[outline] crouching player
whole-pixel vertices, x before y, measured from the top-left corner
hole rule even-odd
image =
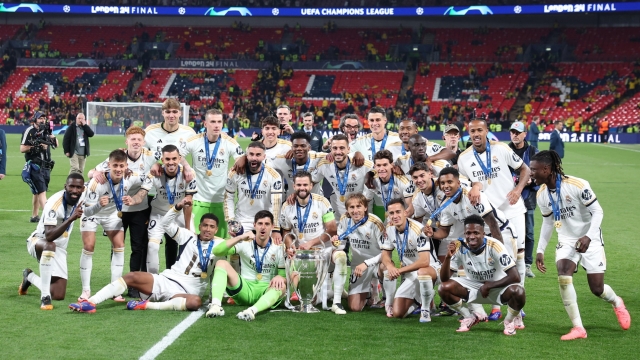
[[[43,215],[38,224],[36,229],[27,240],[27,249],[30,255],[38,260],[40,276],[36,275],[31,269],[24,269],[23,274],[23,279],[18,291],[20,295],[26,295],[29,286],[32,284],[41,290],[41,310],[53,310],[52,300],[63,300],[66,294],[67,280],[67,246],[74,222],[83,215],[82,199],[84,198],[84,179],[81,174],[73,173],[68,176],[64,189],[51,196],[44,206]]]
[[[194,311],[199,309],[202,303],[201,299],[205,292],[208,285],[208,278],[212,273],[216,258],[212,255],[214,246],[225,241],[215,236],[218,229],[218,219],[214,214],[208,213],[201,217],[199,227],[199,235],[176,225],[176,218],[182,214],[183,207],[191,206],[191,199],[188,197],[183,199],[168,211],[159,224],[178,244],[182,250],[178,261],[169,269],[164,270],[161,274],[154,274],[138,271],[129,273],[106,286],[87,300],[83,300],[68,306],[71,310],[79,312],[92,313],[96,312],[96,305],[123,292],[129,287],[138,290],[145,300],[137,301],[133,300],[128,302],[127,309],[132,310],[161,310]]]
[[[463,302],[478,304],[508,305],[508,312],[504,322],[504,335],[515,335],[517,329],[523,329],[524,325],[519,311],[524,307],[526,298],[524,289],[520,284],[520,276],[517,270],[515,262],[509,254],[502,243],[492,237],[485,237],[484,229],[485,225],[484,220],[478,215],[473,214],[467,217],[464,221],[465,228],[464,232],[465,242],[453,242],[448,244],[448,251],[445,257],[440,275],[442,282],[439,288],[439,293],[444,302],[463,316],[458,332],[465,332],[478,323],[478,318],[464,306]],[[465,277],[450,278],[451,268],[456,269],[461,267],[465,270]]]
[[[224,316],[225,312],[221,305],[224,290],[238,305],[251,306],[237,315],[238,320],[253,321],[257,313],[276,306],[282,301],[286,292],[285,256],[282,245],[275,245],[271,239],[271,235],[274,225],[274,217],[272,213],[266,210],[259,210],[254,217],[254,230],[220,243],[214,249],[214,256],[221,257],[236,254],[240,255],[241,267],[241,274],[237,273],[227,260],[217,260],[211,287],[212,301],[206,314],[207,317],[213,317]]]
[[[435,294],[434,285],[438,278],[439,263],[431,252],[431,244],[429,240],[422,232],[422,224],[412,219],[407,218],[405,203],[403,199],[394,199],[388,203],[387,213],[391,223],[386,229],[386,234],[383,238],[382,253],[382,265],[384,273],[383,285],[387,298],[393,298],[392,308],[387,307],[387,317],[403,318],[411,314],[416,308],[415,303],[422,303],[420,322],[431,322],[429,308]],[[396,249],[400,263],[400,268],[396,268],[392,261],[392,251]],[[396,282],[399,277],[403,278],[399,289],[395,290]]]

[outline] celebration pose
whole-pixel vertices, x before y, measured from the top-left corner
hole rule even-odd
[[[606,269],[606,261],[601,226],[603,218],[603,211],[589,183],[582,179],[564,174],[559,155],[553,151],[542,151],[532,157],[531,164],[532,177],[540,187],[537,194],[537,204],[541,211],[543,218],[536,259],[536,265],[539,271],[545,273],[544,253],[555,226],[558,236],[558,244],[556,248],[556,264],[561,297],[565,308],[573,324],[571,331],[567,334],[562,336],[560,340],[570,340],[588,337],[582,322],[577,302],[577,297],[573,282],[573,275],[578,263],[586,270],[588,283],[592,293],[611,304],[621,327],[625,330],[630,328],[631,318],[622,300],[604,280],[604,273]]]

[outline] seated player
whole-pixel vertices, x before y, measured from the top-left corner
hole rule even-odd
[[[430,322],[431,318],[429,308],[435,294],[434,285],[438,278],[439,263],[432,253],[430,241],[422,232],[422,225],[416,221],[407,217],[404,199],[394,199],[389,203],[387,212],[390,220],[389,225],[386,229],[386,234],[383,238],[382,253],[382,262],[384,274],[383,284],[388,299],[393,298],[392,308],[387,308],[387,317],[403,318],[411,314],[415,309],[415,303],[419,302],[422,304],[420,322]],[[396,249],[400,263],[400,268],[396,268],[392,260],[392,251]],[[400,276],[402,280],[400,287],[395,292],[395,283]]]
[[[146,299],[139,301],[133,300],[128,302],[127,309],[132,310],[159,310],[194,311],[199,309],[208,284],[208,276],[212,274],[216,258],[211,255],[215,245],[225,241],[215,236],[219,220],[214,214],[209,213],[202,216],[199,226],[199,236],[185,228],[179,227],[176,223],[176,218],[181,214],[183,207],[192,206],[191,198],[184,198],[170,209],[161,220],[159,225],[176,241],[182,250],[178,261],[169,269],[164,270],[161,274],[154,274],[138,271],[129,273],[106,286],[87,300],[83,299],[76,303],[68,305],[70,309],[77,312],[96,313],[96,305],[121,293],[129,287],[136,289]]]
[[[343,242],[347,243],[352,254],[351,265],[351,275],[349,284],[348,303],[351,311],[357,312],[362,311],[369,298],[377,295],[372,293],[371,281],[375,278],[383,278],[379,273],[381,252],[381,241],[385,231],[382,221],[376,216],[368,212],[368,202],[363,194],[352,194],[347,199],[345,204],[347,211],[338,224],[338,235],[332,236],[332,243],[337,244]]]
[[[68,176],[63,190],[52,195],[45,204],[43,212],[36,229],[27,240],[27,249],[30,255],[37,259],[39,263],[40,276],[36,275],[32,270],[27,268],[23,272],[23,279],[18,290],[19,295],[27,295],[28,288],[32,284],[41,290],[41,310],[53,310],[52,300],[64,300],[67,286],[67,246],[73,226],[74,221],[80,218],[83,214],[82,202],[84,198],[84,179],[82,175],[77,173],[73,173]]]
[[[623,301],[610,286],[604,283],[604,273],[606,269],[606,259],[601,227],[603,211],[589,183],[581,178],[564,175],[560,157],[553,151],[541,151],[532,158],[531,163],[532,177],[540,187],[537,194],[537,202],[543,216],[543,221],[537,253],[536,262],[538,270],[545,274],[544,255],[545,249],[549,241],[554,227],[558,233],[558,244],[556,248],[556,264],[561,297],[565,308],[573,324],[571,331],[567,334],[562,336],[560,340],[571,340],[588,337],[582,322],[577,303],[577,297],[573,284],[573,275],[579,262],[586,271],[588,283],[592,293],[612,305],[622,330],[629,330],[631,319]]]
[[[224,316],[225,312],[221,305],[222,296],[225,291],[233,299],[236,304],[250,307],[236,315],[238,319],[249,321],[254,320],[257,313],[276,306],[281,302],[286,292],[285,255],[282,245],[275,245],[271,238],[271,234],[274,226],[274,217],[272,213],[266,210],[260,210],[255,214],[253,226],[254,230],[220,243],[214,249],[214,256],[221,257],[234,254],[240,255],[241,267],[241,274],[237,273],[227,260],[218,260],[214,271],[211,289],[212,301],[206,314],[207,317],[215,317]]]
[[[500,241],[490,237],[485,237],[484,227],[485,223],[481,216],[473,214],[467,217],[464,221],[465,229],[464,234],[465,242],[448,243],[448,251],[442,266],[440,274],[442,283],[439,288],[439,294],[443,301],[463,316],[458,332],[465,332],[478,323],[479,319],[464,306],[464,302],[472,304],[488,304],[499,305],[508,304],[508,311],[504,323],[504,335],[515,335],[517,329],[525,328],[519,311],[524,307],[526,300],[524,288],[520,285],[520,276],[516,268],[515,262]],[[459,277],[451,278],[451,269],[458,269],[461,266],[465,271],[465,277]]]

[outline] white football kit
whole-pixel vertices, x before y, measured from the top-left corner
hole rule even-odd
[[[152,179],[156,194],[151,202],[151,213],[148,228],[148,236],[150,242],[154,241],[160,243],[165,230],[159,225],[162,219],[169,209],[175,204],[179,203],[182,199],[188,195],[195,195],[198,190],[197,179],[187,182],[182,175],[182,165],[176,176],[172,177],[167,176],[166,171],[160,176]],[[178,226],[185,226],[184,212],[180,210],[180,215],[175,218]],[[171,193],[172,199],[168,198]]]
[[[373,180],[374,189],[365,188],[364,194],[370,202],[372,199],[376,206],[384,206],[386,211],[386,206],[392,199],[404,199],[408,197],[412,197],[416,189],[412,181],[401,175],[392,175],[387,183],[382,183],[381,179],[376,175]],[[393,179],[393,186],[390,193],[389,192],[392,179]]]
[[[375,151],[372,150],[372,133],[357,137],[350,146],[350,154],[352,155],[358,152],[362,153],[366,160],[372,161],[375,153],[383,149],[388,150],[392,152],[394,161],[402,154],[403,143],[400,139],[398,134],[394,132],[388,131],[382,141],[374,140],[375,147]]]
[[[279,270],[285,269],[285,252],[282,245],[276,245],[270,240],[268,248],[261,247],[254,241],[245,241],[237,243],[228,253],[228,255],[239,254],[241,263],[241,276],[243,280],[250,281],[259,281],[269,283],[274,277],[278,275]],[[259,259],[264,259],[261,264],[260,275],[261,279],[258,279],[258,272],[255,261],[255,253],[256,247]]]
[[[333,211],[329,202],[323,195],[311,194],[310,205],[298,206],[298,204],[290,205],[287,202],[283,207],[280,216],[280,227],[284,230],[292,231],[298,238],[301,245],[302,244],[318,237],[325,232],[324,222],[325,223],[335,219]],[[307,213],[306,224],[305,222],[301,233],[299,226],[304,220]]]
[[[146,134],[144,139],[146,144],[145,145],[153,154],[157,162],[162,156],[162,148],[167,145],[174,145],[181,151],[183,151],[187,144],[187,140],[196,134],[192,128],[184,125],[179,125],[178,129],[172,132],[168,132],[163,128],[164,122],[150,125],[145,130]]]
[[[309,151],[307,161],[304,165],[298,165],[295,161],[295,159],[286,159],[284,155],[278,155],[273,159],[265,161],[265,164],[273,168],[280,173],[284,180],[289,184],[285,196],[287,198],[294,193],[293,177],[297,171],[304,170],[310,173],[314,172],[320,161],[325,159],[327,154]],[[323,195],[321,183],[316,183],[311,190],[311,193]]]
[[[349,195],[364,192],[364,179],[366,174],[373,169],[373,163],[365,159],[364,166],[357,167],[350,161],[344,169],[338,169],[336,163],[322,160],[312,174],[314,183],[317,183],[324,179],[329,182],[332,187],[334,192],[331,196],[331,203],[336,214],[339,217],[346,213],[345,202]],[[341,195],[337,177],[343,180],[346,175],[346,182],[345,193]]]

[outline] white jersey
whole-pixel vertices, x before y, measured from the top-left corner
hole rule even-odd
[[[396,163],[403,171],[408,179],[411,179],[411,175],[409,173],[411,167],[415,164],[412,158],[410,152],[405,155],[401,156],[397,159]],[[437,160],[433,162],[432,161],[431,166],[434,179],[439,176],[440,171],[446,167],[452,166],[449,162],[442,160]]]
[[[37,225],[36,230],[33,236],[37,236],[38,238],[45,239],[45,226],[52,226],[56,227],[63,223],[66,218],[70,217],[75,210],[73,205],[64,206],[62,201],[66,190],[62,190],[50,196],[45,205],[41,217]],[[68,243],[75,221],[73,221],[66,232],[66,237],[64,233],[60,237],[54,240],[57,248],[64,249],[66,250]],[[79,198],[78,202],[82,202],[85,198],[84,192]]]
[[[382,145],[384,138],[380,141],[374,140],[376,152],[385,149],[392,152],[394,161],[402,154],[403,143],[400,139],[398,134],[387,130],[386,141],[383,148]],[[371,141],[373,138],[371,133],[364,135],[356,138],[350,147],[350,154],[352,155],[358,152],[362,153],[366,160],[373,161],[374,154],[372,150],[372,145]]]
[[[490,213],[494,216],[501,231],[509,223],[503,212],[493,206],[484,192],[480,194],[480,201],[476,206],[472,205],[468,195],[470,189],[463,188],[459,202],[453,202],[442,211],[440,215],[440,225],[451,227],[449,238],[456,238],[463,237],[464,227],[464,220],[471,215],[478,215],[483,217]],[[489,226],[485,224],[485,234],[491,234]]]
[[[274,229],[279,230],[279,218],[283,185],[280,175],[272,168],[262,164],[262,172],[255,174],[250,174],[252,188],[258,186],[253,199],[251,197],[252,190],[249,186],[247,174],[240,175],[233,171],[229,173],[225,189],[226,189],[223,208],[226,221],[234,220],[238,221],[242,224],[245,231],[253,229],[254,217],[257,212],[261,210],[270,210],[274,217]],[[237,206],[235,203],[236,191],[238,194],[238,199]],[[259,184],[256,184],[260,176],[262,173],[262,178]]]
[[[265,162],[274,160],[279,155],[284,155],[292,149],[292,143],[289,141],[281,139],[278,139],[275,145],[271,147],[267,147],[265,151]]]
[[[244,241],[236,244],[227,255],[237,254],[240,256],[241,266],[241,270],[240,274],[244,280],[251,281],[258,281],[268,283],[278,274],[279,270],[285,270],[285,253],[282,245],[276,245],[271,241],[268,249],[257,246],[256,241]],[[262,260],[261,269],[262,279],[258,280],[257,277],[258,272],[256,268],[255,255],[256,245],[258,252],[258,257]],[[264,250],[267,250],[266,255]]]
[[[385,211],[386,209],[385,203],[383,200],[383,195],[388,204],[392,199],[404,199],[408,197],[412,197],[416,189],[412,181],[401,175],[394,175],[392,174],[389,182],[383,184],[380,178],[376,175],[373,180],[374,189],[370,189],[366,188],[365,195],[369,200],[374,200],[374,204],[378,206],[385,206]],[[389,187],[391,184],[391,178],[393,178],[393,186],[389,197]]]
[[[84,205],[84,216],[89,217],[93,216],[100,217],[108,217],[117,211],[114,199],[114,195],[109,180],[103,184],[99,184],[94,178],[89,183],[85,192],[86,193]],[[151,174],[143,175],[134,172],[128,177],[123,177],[119,184],[112,184],[119,197],[120,191],[120,186],[124,187],[123,191],[125,195],[133,196],[132,188],[137,189],[136,194],[141,188],[148,192],[152,187],[155,179]],[[109,203],[103,207],[100,206],[99,201],[102,196],[109,196]],[[125,211],[125,206],[123,203],[122,211]],[[141,201],[146,202],[146,198]]]
[[[385,229],[381,220],[375,214],[368,214],[367,221],[358,227],[343,239],[349,243],[352,256],[351,264],[355,267],[367,260],[376,264],[379,263],[383,238],[385,234]],[[354,225],[353,220],[345,215],[343,215],[338,224],[337,229],[338,236],[344,234],[350,226]]]
[[[141,176],[145,176],[149,173],[151,168],[156,162],[154,155],[147,149],[143,148],[141,151],[140,156],[135,160],[127,155],[127,159],[128,169],[139,174]],[[123,205],[123,212],[134,212],[144,210],[148,208],[148,201],[142,201],[141,203],[133,206],[129,206]],[[108,158],[97,165],[94,170],[106,173],[109,172],[109,160]],[[133,186],[128,190],[128,195],[132,196],[136,194],[140,188],[140,186]]]
[[[183,211],[177,211],[173,208],[162,218],[162,225],[169,236],[179,244],[179,257],[172,267],[163,271],[161,275],[175,281],[184,289],[186,294],[198,295],[201,297],[205,294],[210,278],[202,278],[201,274],[203,270],[200,263],[201,256],[197,244],[200,242],[203,254],[208,251],[210,241],[200,241],[198,235],[185,228],[179,227],[176,223],[176,217],[180,215]],[[220,258],[215,257],[212,250],[208,263],[206,272],[208,276],[212,276],[215,264]],[[214,236],[212,249],[225,240]]]
[[[431,252],[431,245],[430,241],[422,231],[422,225],[413,219],[407,219],[408,223],[408,229],[406,229],[408,233],[406,243],[404,243],[404,233],[398,233],[395,226],[388,226],[386,229],[386,235],[383,240],[382,250],[386,250],[390,251],[397,250],[399,258],[401,258],[401,267],[408,266],[416,262],[418,259],[420,252]]]
[[[515,266],[515,262],[509,254],[503,244],[499,241],[490,237],[486,237],[486,245],[484,250],[477,256],[467,249],[461,246],[460,242],[456,242],[456,251],[449,262],[452,269],[464,268],[466,279],[483,283],[487,281],[498,281],[506,276],[506,271]]]
[[[285,204],[282,209],[280,216],[280,225],[283,230],[287,230],[293,232],[298,238],[301,244],[318,237],[325,232],[324,223],[335,220],[335,216],[329,202],[323,195],[311,194],[311,203],[308,216],[303,228],[302,234],[300,234],[299,225],[303,220],[309,204],[300,207],[300,215],[303,219],[298,218],[298,207],[297,203],[293,205]]]
[[[175,177],[170,178],[166,175],[166,171],[159,177],[153,178],[153,186],[156,190],[156,194],[151,202],[152,212],[154,214],[160,214],[164,215],[170,209],[172,205],[179,203],[182,199],[188,195],[194,195],[198,190],[196,178],[189,182],[184,179],[182,166],[179,166],[179,171]],[[172,195],[174,201],[170,202],[168,195],[169,191]]]
[[[145,130],[146,133],[145,138],[145,145],[154,155],[156,161],[160,160],[162,155],[162,148],[167,145],[175,145],[182,152],[186,146],[187,140],[196,134],[192,128],[180,124],[178,129],[172,132],[168,132],[163,128],[164,122],[150,125]]]
[[[209,158],[215,157],[214,163],[211,170],[211,176],[207,175],[207,158],[205,142],[207,138],[205,133],[201,133],[188,139],[185,147],[180,149],[181,154],[184,158],[190,153],[192,157],[192,166],[195,171],[198,185],[198,192],[194,195],[194,200],[211,203],[222,203],[224,199],[224,189],[226,182],[231,157],[236,159],[245,154],[236,140],[226,134],[221,134],[215,143],[209,143]],[[220,142],[217,154],[213,154],[218,142]]]
[[[334,193],[338,200],[336,203],[338,208],[336,210],[338,214],[345,214],[346,210],[344,202],[349,195],[364,192],[364,179],[366,174],[373,169],[373,164],[371,161],[365,160],[364,165],[356,168],[352,161],[345,169],[339,169],[337,172],[337,167],[335,163],[322,160],[312,174],[314,183],[320,182],[323,178],[329,182],[333,189]],[[343,177],[348,170],[348,174],[345,194],[341,195],[338,183],[337,176]],[[344,200],[340,199],[344,196]]]
[[[422,217],[422,223],[426,225],[427,221],[434,212],[438,209],[444,198],[444,194],[436,184],[432,178],[432,190],[430,194],[426,194],[420,190],[417,190],[412,197],[412,202],[414,209],[414,218],[417,219]],[[435,218],[439,222],[439,216]]]
[[[597,209],[602,211],[595,194],[586,180],[571,176],[566,178],[562,179],[559,209],[560,209],[560,216],[561,228],[556,228],[559,243],[574,246],[576,241],[585,235],[589,235],[592,241],[603,242],[601,229],[598,234],[588,234],[592,220],[592,215],[591,210]],[[537,193],[537,203],[541,211],[543,217],[550,217],[554,219],[553,209],[549,197],[549,191],[547,186],[543,183],[540,187]],[[555,190],[551,192],[554,201],[557,201],[557,194]]]
[[[296,171],[305,170],[312,174],[321,160],[325,159],[327,154],[312,151],[308,151],[308,162],[302,165],[298,165],[295,161],[295,159],[286,159],[284,154],[275,156],[275,159],[269,159],[264,163],[279,172],[286,182],[289,184],[287,193],[284,195],[287,197],[294,193],[293,179],[294,173],[294,164]],[[311,193],[323,195],[321,183],[316,183],[311,190]]]
[[[457,163],[460,174],[466,176],[472,182],[481,182],[483,186],[483,191],[488,197],[492,204],[502,211],[510,219],[520,215],[526,212],[526,208],[521,197],[519,197],[515,205],[510,205],[507,194],[515,188],[515,183],[510,168],[519,169],[523,164],[522,160],[507,144],[492,141],[490,144],[491,155],[490,164],[487,164],[486,151],[477,155],[483,163],[492,169],[488,180],[474,154],[473,146],[469,148],[460,154]]]

